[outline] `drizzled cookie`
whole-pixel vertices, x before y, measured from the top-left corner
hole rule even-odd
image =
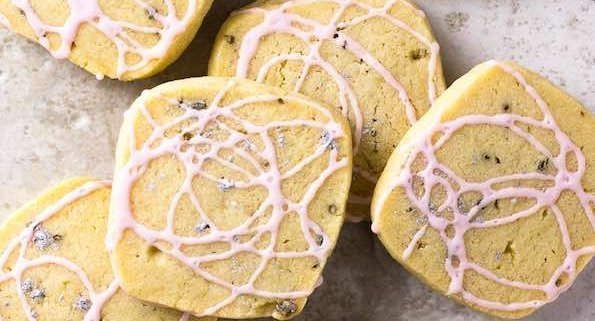
[[[354,176],[348,210],[351,219],[357,220],[369,218],[369,207],[373,188],[391,153],[407,130],[427,111],[433,101],[445,88],[438,47],[424,13],[407,0],[340,0],[322,1],[300,0],[278,1],[257,1],[259,2],[233,14],[221,29],[215,42],[208,73],[214,76],[236,76],[274,85],[318,99],[339,110],[350,119],[354,143]]]
[[[200,320],[187,314],[154,306],[130,297],[121,290],[111,271],[109,258],[104,244],[108,215],[110,190],[109,183],[79,178],[69,180],[51,189],[12,215],[0,229],[0,245],[2,249],[0,257],[0,320],[41,320],[128,321],[177,321]]]
[[[157,1],[135,0],[49,0],[43,1],[21,0],[0,0],[0,24],[42,45],[56,58],[69,60],[100,78],[106,76],[123,80],[130,80],[147,77],[160,71],[179,57],[194,36],[213,0],[171,0]]]
[[[127,292],[141,299],[201,315],[241,318],[272,316],[278,319],[292,318],[301,311],[307,298],[319,283],[322,270],[334,247],[345,216],[345,206],[351,178],[351,138],[347,120],[339,113],[299,95],[255,82],[225,78],[205,77],[171,82],[144,92],[127,113],[118,143],[108,240],[114,268]]]
[[[457,81],[439,98],[429,112],[410,130],[391,157],[375,191],[372,208],[373,228],[393,257],[433,288],[475,309],[504,318],[521,318],[552,301],[569,288],[595,252],[595,146],[594,141],[595,117],[577,102],[543,78],[513,63],[489,61],[477,67]]]

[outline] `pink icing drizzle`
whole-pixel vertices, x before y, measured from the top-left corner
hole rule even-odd
[[[69,193],[57,202],[40,213],[38,217],[26,228],[21,232],[19,236],[12,239],[0,257],[0,266],[5,266],[10,258],[10,255],[16,250],[20,251],[18,258],[10,272],[0,274],[0,283],[14,278],[16,285],[16,290],[20,299],[24,311],[29,321],[35,321],[33,310],[27,302],[26,296],[21,287],[23,274],[27,270],[39,266],[51,264],[61,266],[69,270],[78,275],[89,294],[89,298],[92,303],[91,307],[86,314],[84,320],[88,321],[100,319],[100,313],[103,306],[108,299],[117,291],[118,287],[117,283],[113,282],[107,289],[101,292],[96,292],[88,277],[82,269],[72,262],[66,259],[50,255],[43,255],[35,259],[29,259],[25,258],[26,251],[32,239],[34,231],[34,227],[53,217],[57,213],[68,205],[85,196],[103,187],[109,186],[109,182],[90,182]]]
[[[86,273],[81,268],[71,261],[64,258],[46,254],[34,259],[27,259],[25,256],[28,246],[32,240],[35,227],[50,219],[67,206],[84,197],[102,188],[108,187],[112,184],[107,181],[94,181],[85,184],[64,196],[57,202],[47,208],[38,215],[32,223],[10,242],[0,257],[0,266],[4,267],[8,262],[12,253],[18,250],[19,255],[15,263],[10,272],[0,272],[0,284],[14,278],[17,292],[24,312],[29,321],[36,321],[37,319],[34,314],[34,309],[28,304],[26,296],[21,286],[23,282],[23,275],[27,270],[44,265],[58,265],[76,274],[80,279],[87,291],[91,305],[89,309],[84,316],[84,321],[99,321],[102,319],[101,314],[103,308],[107,303],[120,288],[116,279],[104,291],[98,291],[94,287]],[[181,317],[180,321],[187,321],[189,316],[186,312]]]
[[[297,97],[282,97],[271,95],[257,95],[238,100],[226,106],[220,106],[221,100],[230,89],[236,85],[236,81],[230,80],[206,109],[198,110],[186,107],[184,114],[163,125],[157,124],[144,105],[147,98],[155,95],[147,90],[141,96],[142,105],[137,112],[152,126],[152,134],[140,149],[136,148],[134,125],[130,128],[130,159],[116,174],[112,200],[113,212],[111,216],[107,241],[108,249],[113,252],[125,229],[130,229],[147,242],[193,269],[196,275],[212,283],[230,290],[228,298],[203,311],[201,315],[214,315],[222,308],[232,303],[239,295],[249,295],[277,299],[296,299],[309,296],[314,288],[306,291],[274,292],[257,289],[254,284],[269,262],[276,258],[297,258],[314,257],[323,266],[332,248],[332,242],[324,230],[308,216],[308,206],[326,180],[339,170],[349,165],[349,159],[340,157],[336,148],[330,148],[335,140],[347,138],[340,124],[334,122],[331,114],[323,107]],[[247,179],[243,181],[236,181],[233,188],[246,189],[253,187],[265,187],[268,192],[267,197],[251,217],[242,224],[229,230],[220,229],[203,209],[192,188],[193,177],[200,176],[218,184],[228,184],[227,180],[212,176],[202,169],[207,160],[214,160],[219,164],[243,174]],[[151,161],[169,154],[184,165],[186,176],[181,186],[173,198],[167,213],[167,226],[162,230],[153,230],[137,222],[130,206],[131,189],[144,173]],[[277,128],[290,128],[304,126],[317,129],[327,134],[328,140],[322,143],[313,154],[308,156],[284,173],[280,172],[273,140],[268,132]],[[329,118],[326,123],[309,119],[298,119],[272,122],[261,126],[238,117],[233,111],[248,104],[275,102],[280,99],[306,105]],[[235,285],[212,274],[200,266],[205,263],[229,259],[241,252],[259,255],[262,260],[246,284]],[[283,195],[281,188],[282,181],[294,176],[308,165],[321,157],[328,157],[328,167],[317,176],[299,202],[294,202]],[[201,221],[209,225],[208,234],[186,237],[174,233],[175,208],[183,195],[188,195],[193,205],[201,217]],[[301,229],[309,248],[302,252],[275,252],[281,222],[291,211],[299,215]],[[165,131],[186,121],[192,121],[183,131],[201,130],[212,122],[230,134],[224,141],[218,141],[203,135],[196,135],[186,142],[181,135],[165,138]],[[222,253],[191,257],[182,251],[182,246],[218,243],[229,243],[230,249]],[[218,153],[224,149],[234,150],[235,155],[252,164],[259,172],[255,175],[221,157]],[[249,134],[259,135],[264,144],[264,151],[250,150],[257,154],[257,158],[247,151],[251,147],[240,146],[249,141]],[[219,116],[242,125],[248,134],[239,132],[218,121]],[[256,244],[260,238],[270,232],[270,244],[263,249],[257,249]],[[198,153],[192,148],[182,147],[206,143],[211,149],[205,154]],[[272,208],[272,214],[268,221],[255,227],[250,226],[263,216],[268,208]],[[157,96],[168,104],[180,105],[178,100]],[[132,124],[135,116],[131,111],[126,114],[127,124]],[[266,160],[270,165],[266,170],[257,159]],[[238,237],[253,235],[245,242],[238,242]],[[159,241],[167,242],[171,249],[160,246]],[[323,238],[319,244],[313,234]],[[153,146],[159,140],[159,146]]]
[[[428,227],[437,230],[447,249],[445,268],[451,279],[448,294],[460,294],[466,302],[491,310],[512,311],[537,308],[554,300],[571,286],[576,277],[576,263],[580,256],[595,254],[595,246],[587,246],[577,249],[573,248],[564,216],[556,203],[564,190],[573,191],[580,201],[588,219],[595,231],[595,218],[591,204],[595,203],[595,196],[586,192],[581,184],[586,168],[586,161],[582,152],[562,130],[558,125],[547,104],[518,71],[503,63],[492,61],[490,63],[502,69],[522,85],[525,91],[537,104],[544,117],[540,120],[515,114],[479,115],[467,115],[445,123],[440,123],[441,115],[436,116],[432,125],[410,143],[399,149],[411,151],[403,169],[388,188],[378,192],[376,206],[372,210],[373,218],[380,214],[384,203],[395,188],[400,187],[404,189],[410,202],[427,218],[427,223],[413,237],[409,245],[402,255],[403,259],[407,260],[414,250],[417,243],[423,236]],[[559,226],[566,255],[562,265],[557,268],[546,284],[530,284],[503,278],[473,262],[468,261],[464,239],[465,233],[471,229],[489,228],[504,225],[535,214],[544,208],[549,209],[554,215]],[[507,128],[525,140],[551,160],[551,164],[557,169],[557,175],[549,175],[538,173],[523,173],[494,178],[478,183],[467,182],[438,160],[435,154],[458,129],[471,124],[488,124]],[[464,275],[467,270],[471,270],[492,281],[503,285],[526,290],[535,290],[544,293],[545,299],[526,302],[501,303],[479,298],[464,288],[463,283]],[[507,198],[513,199],[520,198],[535,200],[535,204],[529,208],[515,213],[510,216],[483,221],[474,219],[483,207],[497,200]],[[541,144],[533,135],[521,129],[516,123],[522,123],[553,131],[560,148],[560,153],[555,155]],[[496,183],[513,182],[521,180],[539,180],[553,182],[554,186],[543,189],[524,187],[508,187],[496,190],[491,187]],[[457,201],[462,194],[471,191],[482,194],[482,200],[470,209],[468,213],[462,213],[457,205]],[[430,203],[430,192],[435,185],[445,187],[447,199],[436,211],[432,209]],[[415,194],[412,180],[415,175],[421,176],[426,190],[420,199]],[[412,172],[411,166],[419,154],[424,156],[427,166],[417,174]],[[567,167],[568,154],[574,154],[579,168],[575,171],[570,171]],[[453,210],[454,220],[449,220],[435,214],[447,209]],[[556,285],[557,280],[564,275],[568,275],[568,281],[561,285]],[[379,233],[378,219],[375,219],[372,228],[375,233]],[[450,225],[454,230],[454,236],[448,237],[446,230]],[[437,133],[443,134],[433,146],[432,137]],[[457,190],[449,182],[454,182],[461,187]]]
[[[348,79],[329,62],[322,57],[320,50],[323,41],[329,41],[341,46],[373,68],[399,95],[400,100],[405,107],[406,115],[411,125],[416,121],[416,112],[405,89],[388,69],[365,48],[346,34],[343,30],[375,18],[382,18],[413,36],[430,49],[431,58],[428,67],[428,85],[429,99],[432,104],[436,97],[436,86],[434,82],[439,54],[439,45],[426,37],[402,21],[388,13],[398,2],[415,9],[417,16],[425,17],[425,13],[404,0],[387,0],[382,7],[376,8],[362,1],[350,0],[288,0],[273,9],[251,8],[240,11],[234,14],[249,13],[264,14],[264,21],[250,30],[243,36],[237,64],[236,76],[242,78],[248,77],[250,63],[256,54],[261,40],[267,36],[275,34],[288,34],[302,40],[309,48],[307,53],[288,53],[271,58],[258,69],[256,81],[263,82],[272,67],[284,61],[298,61],[304,64],[294,88],[294,92],[300,92],[306,77],[314,65],[322,69],[334,80],[339,89],[339,98],[342,112],[346,116],[353,112],[353,126],[354,154],[358,151],[364,130],[364,116],[357,98]],[[292,8],[306,4],[324,3],[335,3],[338,7],[328,24],[324,24],[289,12]],[[345,22],[340,22],[343,15],[349,7],[356,7],[367,11],[367,13]],[[354,165],[354,173],[371,183],[377,183],[376,175]],[[351,194],[348,201],[353,204],[370,204],[371,198]],[[307,26],[306,31],[296,25]]]
[[[11,0],[12,4],[22,11],[33,31],[38,38],[38,42],[52,54],[56,59],[64,59],[70,56],[74,42],[80,28],[84,24],[88,24],[98,30],[113,42],[118,51],[118,58],[116,74],[118,78],[122,77],[125,73],[140,70],[153,60],[164,57],[176,37],[185,31],[195,12],[198,0],[188,0],[188,7],[182,18],[178,18],[175,6],[171,0],[163,0],[167,8],[167,13],[159,12],[144,0],[134,0],[137,5],[147,11],[161,26],[143,26],[124,21],[115,20],[106,15],[101,8],[98,0],[66,0],[70,9],[70,14],[63,26],[54,26],[43,22],[32,6],[29,0]],[[129,35],[131,31],[136,33],[149,34],[159,34],[159,41],[150,48],[141,44]],[[47,35],[49,33],[59,34],[61,41],[59,48],[52,50]],[[131,64],[126,62],[126,54],[133,54],[141,58],[138,62]],[[104,76],[98,75],[98,79]]]

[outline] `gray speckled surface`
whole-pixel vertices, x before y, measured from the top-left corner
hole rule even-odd
[[[0,217],[4,217],[45,188],[65,178],[76,175],[90,175],[105,178],[111,178],[113,151],[122,113],[142,90],[168,80],[204,74],[209,40],[230,9],[239,6],[248,0],[219,0],[194,43],[179,61],[159,76],[143,81],[128,83],[106,80],[99,82],[92,76],[65,61],[55,61],[40,47],[0,29],[0,162]],[[595,0],[418,0],[427,12],[442,46],[443,59],[448,78],[451,82],[477,63],[491,58],[515,60],[542,73],[564,88],[595,113]],[[370,233],[368,224],[356,224],[345,227],[338,249],[325,273],[325,283],[313,296],[300,320],[322,321],[356,320],[360,321],[431,320],[490,320],[432,292],[390,259],[382,247]],[[595,266],[591,265],[570,291],[532,316],[528,320],[567,320],[580,321],[595,320]]]

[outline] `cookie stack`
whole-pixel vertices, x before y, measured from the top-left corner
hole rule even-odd
[[[344,220],[368,220],[393,258],[434,289],[474,309],[503,318],[521,318],[552,301],[569,288],[595,252],[595,147],[591,133],[595,132],[595,117],[575,100],[538,75],[511,62],[490,61],[480,65],[446,89],[437,44],[424,13],[407,0],[263,0],[233,13],[222,27],[214,43],[208,76],[174,81],[143,92],[126,113],[115,152],[116,163],[113,182],[77,177],[54,187],[12,215],[0,229],[0,320],[203,320],[271,317],[282,320],[297,316],[314,290],[322,284],[322,271],[337,242]],[[49,1],[11,0],[0,2],[0,23],[42,45],[57,58],[66,58],[97,76],[133,80],[153,75],[172,63],[190,43],[213,2],[208,0]]]

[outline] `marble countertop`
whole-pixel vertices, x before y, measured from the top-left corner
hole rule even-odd
[[[66,178],[81,175],[110,178],[113,164],[113,152],[123,112],[143,89],[152,87],[167,80],[203,75],[210,52],[207,45],[230,10],[248,2],[244,0],[218,0],[196,39],[180,60],[161,74],[150,79],[129,83],[108,80],[100,81],[66,61],[55,61],[42,48],[0,28],[0,179],[0,219],[4,217],[44,189]],[[595,0],[417,0],[427,13],[442,46],[442,57],[450,83],[478,63],[492,58],[515,60],[543,74],[569,92],[595,113]],[[456,304],[434,293],[406,272],[387,255],[383,247],[369,231],[369,224],[347,224],[325,275],[325,284],[316,291],[299,320],[320,321],[356,320],[361,321],[434,320],[471,321],[491,319]],[[595,263],[580,276],[573,288],[556,301],[531,316],[527,320],[555,321],[564,320],[582,321],[595,320]]]

